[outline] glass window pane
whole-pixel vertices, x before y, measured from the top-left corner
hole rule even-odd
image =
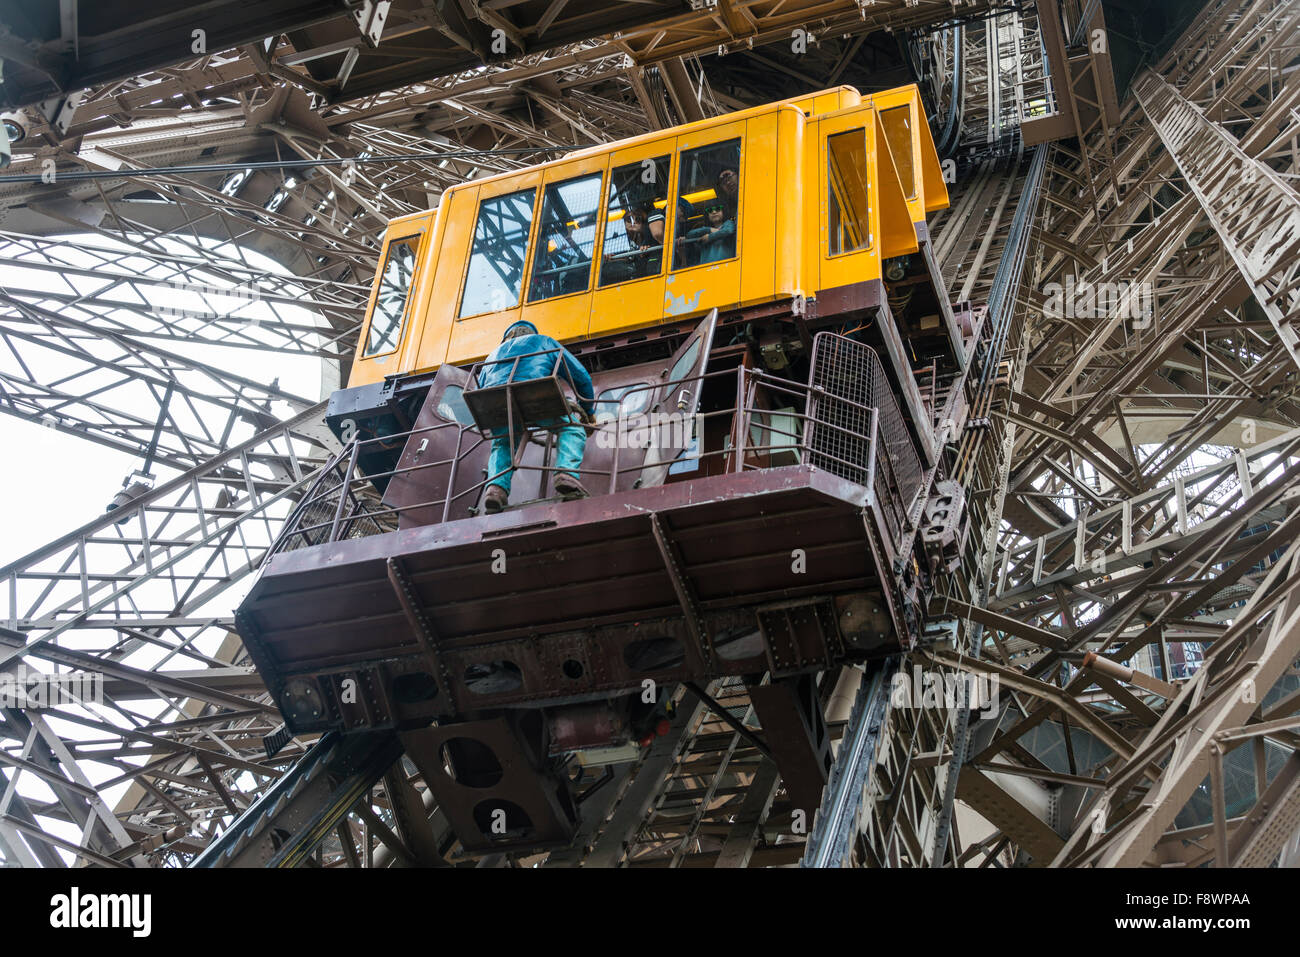
[[[829,136],[827,144],[828,170],[828,199],[827,208],[828,252],[831,256],[868,248],[871,244],[867,197],[865,128],[860,128]]]
[[[663,156],[623,165],[615,169],[611,177],[599,285],[603,286],[660,274],[662,270],[665,215],[670,178],[670,157]]]
[[[449,422],[453,421],[463,424],[471,424],[474,419],[464,400],[462,387],[454,385],[448,385],[445,389],[436,410],[437,415],[444,420]]]
[[[629,416],[645,410],[654,390],[646,387],[649,384],[637,382],[627,385],[612,387],[601,392],[597,398],[598,414],[602,412],[624,416]]]
[[[536,189],[529,189],[504,196],[492,198],[481,203],[459,317],[464,317],[513,308],[519,302]]]
[[[731,259],[736,256],[740,186],[739,177],[741,142],[739,138],[721,143],[682,152],[676,215],[673,268],[677,269]]]
[[[544,193],[541,221],[535,251],[528,298],[529,303],[588,289],[596,234],[602,174],[596,173],[548,186]]]
[[[699,355],[702,340],[700,336],[695,336],[686,350],[678,359],[672,368],[667,381],[675,382],[688,376],[691,372]]]
[[[379,288],[372,316],[363,358],[390,352],[396,348],[401,337],[402,323],[416,262],[420,234],[391,242],[382,268]]]
[[[916,190],[912,148],[912,139],[910,121],[911,106],[905,105],[882,111],[881,116],[887,140],[906,196],[909,200],[915,198]]]

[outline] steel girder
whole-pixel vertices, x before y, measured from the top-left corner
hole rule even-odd
[[[1288,828],[1242,812],[1275,782],[1296,739],[1288,723],[1296,683],[1293,605],[1297,415],[1295,366],[1284,334],[1287,309],[1261,307],[1286,295],[1290,279],[1271,275],[1273,260],[1249,253],[1260,233],[1245,229],[1234,203],[1263,201],[1247,177],[1238,175],[1234,197],[1210,177],[1210,151],[1272,192],[1298,169],[1288,140],[1294,135],[1300,36],[1291,4],[1256,2],[1211,2],[1124,106],[1118,127],[1055,149],[1028,314],[1026,367],[1004,414],[1016,433],[995,594],[985,618],[989,659],[1026,669],[1026,679],[1006,677],[1008,715],[976,748],[958,793],[1004,819],[969,859],[1001,862],[1018,849],[1038,864],[1228,863],[1250,845],[1255,860],[1273,860],[1291,836]],[[1175,682],[1175,698],[1161,698],[1086,665],[1087,650]],[[1130,289],[1101,310],[1060,311],[1060,291],[1124,283]],[[1257,739],[1257,774],[1217,760],[1240,737]],[[1219,767],[1219,799],[1206,804],[1194,795],[1207,774]],[[1135,316],[1121,296],[1148,293],[1153,309]],[[1089,151],[1113,154],[1108,176],[1089,163]],[[1245,702],[1240,682],[1249,678],[1255,700]],[[1218,853],[1201,841],[1218,833]]]
[[[1292,361],[1300,367],[1300,337],[1292,325],[1300,315],[1300,195],[1267,164],[1248,155],[1226,130],[1160,78],[1147,71],[1135,85],[1134,92],[1199,205],[1250,288]],[[1279,30],[1295,29],[1300,12],[1277,25]]]
[[[790,33],[781,13],[743,5],[709,8],[615,39],[583,42],[340,102],[351,81],[311,68],[334,63],[292,39],[187,61],[176,69],[92,88],[63,133],[38,123],[28,169],[51,157],[63,168],[128,167],[106,185],[0,186],[9,253],[26,266],[29,282],[9,292],[10,356],[56,351],[94,370],[121,358],[130,380],[210,404],[202,424],[165,421],[160,449],[185,479],[4,569],[9,665],[23,659],[103,672],[107,712],[38,725],[6,720],[0,854],[29,863],[177,863],[200,851],[303,752],[297,742],[268,760],[260,740],[279,723],[212,603],[247,575],[322,456],[307,403],[176,355],[170,340],[192,339],[336,359],[349,349],[382,225],[390,215],[431,205],[447,184],[528,158],[420,159],[342,174],[252,173],[233,188],[225,173],[196,177],[129,176],[129,168],[211,159],[303,158],[589,143],[676,121],[690,102],[716,108],[701,68],[645,65]],[[857,863],[1004,865],[1048,826],[1064,847],[1083,801],[1074,797],[1040,820],[1035,789],[1095,792],[1116,779],[1112,837],[1081,854],[1166,855],[1197,828],[1167,811],[1204,767],[1203,738],[1159,738],[1169,706],[1115,683],[1070,684],[1074,660],[1053,647],[1162,648],[1197,635],[1218,648],[1232,603],[1250,598],[1260,615],[1212,656],[1200,682],[1220,698],[1237,662],[1260,661],[1261,683],[1290,650],[1277,596],[1287,588],[1272,546],[1288,534],[1289,501],[1253,442],[1205,474],[1175,474],[1186,453],[1249,419],[1267,440],[1295,427],[1294,378],[1277,367],[1283,349],[1267,316],[1243,306],[1248,290],[1144,113],[1129,101],[1116,131],[1088,130],[1081,152],[1057,147],[1006,346],[1007,385],[990,394],[988,452],[963,443],[985,534],[972,543],[952,608],[973,607],[981,582],[1006,583],[981,629],[960,625],[965,650],[978,642],[988,670],[1024,663],[1038,672],[1004,693],[1002,739],[975,734],[959,769],[955,716],[930,709],[891,709],[878,778],[870,785],[852,855]],[[734,728],[686,700],[673,732],[640,767],[603,786],[579,847],[545,863],[704,866],[794,864],[804,846],[771,768]],[[1217,123],[1230,125],[1250,159],[1289,174],[1294,37],[1278,27],[1281,2],[1212,2],[1156,72]],[[397,765],[305,859],[328,865],[401,865],[450,850],[449,833],[412,770]],[[954,207],[933,231],[955,294],[986,297],[1020,191],[991,167],[954,188]],[[1158,316],[1149,332],[1086,319],[1042,321],[1042,288],[1071,270],[1098,282],[1140,275],[1156,285]],[[55,424],[137,452],[152,414],[69,381],[60,392],[19,370],[23,416],[68,414]],[[205,285],[185,315],[162,314],[148,284],[110,260],[119,242],[161,289]],[[1149,820],[1128,819],[1118,772],[1156,780],[1168,796]],[[251,283],[269,311],[256,326],[201,300]],[[1154,572],[1099,577],[1077,569],[1079,539],[1120,563],[1152,560]],[[1002,831],[974,815],[985,779],[1022,806]],[[1285,694],[1254,714],[1214,713],[1215,727],[1231,734],[1287,718]],[[896,3],[871,10],[896,26],[932,21],[950,5]],[[815,30],[874,28],[855,8],[812,5]],[[999,95],[1032,78],[1006,43],[996,50]],[[1274,845],[1242,830],[1246,818],[1222,821],[1230,847],[1266,858]],[[293,275],[260,277],[235,251],[242,245],[271,254]],[[1225,564],[1234,585],[1203,596],[1179,589]],[[1171,564],[1165,535],[1205,534],[1182,567]],[[88,263],[71,257],[69,228],[100,234]],[[713,687],[710,693],[740,719],[750,706],[741,688]],[[1272,770],[1287,728],[1261,733],[1278,793],[1293,793]],[[311,323],[273,313],[302,290],[311,298]],[[957,780],[951,833],[926,832]],[[307,409],[281,426],[265,417],[269,398]],[[52,782],[53,803],[29,798],[24,776]],[[1256,515],[1242,505],[1259,488],[1282,492]],[[1147,741],[1178,757],[1171,766],[1141,760]],[[1248,518],[1259,522],[1254,542],[1229,533]],[[67,266],[66,291],[36,279]],[[223,442],[224,422],[247,420]]]

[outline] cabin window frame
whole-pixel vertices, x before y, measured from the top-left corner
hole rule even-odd
[[[595,285],[588,291],[595,292],[663,278],[667,275],[668,255],[672,242],[672,223],[666,213],[673,207],[676,190],[677,152],[675,146],[676,137],[668,137],[636,147],[638,151],[647,150],[650,155],[616,162],[616,152],[607,153],[607,177],[602,194],[600,240],[596,256],[603,267],[604,245],[608,239],[610,195],[614,185],[614,176],[617,171],[629,166],[642,165],[648,160],[654,162],[662,158],[668,159],[668,189],[665,199],[664,241],[662,247],[660,268],[656,272],[643,276],[603,283],[599,280],[601,269],[597,267]]]
[[[608,160],[602,168],[582,172],[568,171],[568,175],[558,176],[554,178],[546,177],[535,187],[538,192],[527,250],[526,267],[522,283],[520,301],[510,308],[533,307],[563,300],[575,296],[591,294],[599,272],[598,266],[602,249],[606,216],[603,204],[606,198],[606,182],[609,167]],[[558,187],[594,176],[600,178],[597,196],[591,258],[588,262],[587,283],[583,289],[535,299],[529,297],[536,264],[537,245],[540,241],[541,220],[547,191],[553,187]]]
[[[821,165],[825,178],[825,190],[823,197],[825,240],[823,255],[826,260],[838,259],[872,251],[877,244],[871,220],[872,208],[872,179],[870,173],[871,141],[866,123],[862,126],[824,132],[822,139],[824,157]],[[864,205],[862,221],[865,225],[867,241],[864,245],[831,253],[833,234],[831,223],[831,201],[833,194],[833,185],[831,177],[832,143],[837,137],[861,134],[863,146],[864,164]]]
[[[376,277],[376,286],[369,306],[364,329],[360,337],[361,350],[357,362],[369,361],[389,356],[399,351],[403,344],[409,323],[417,280],[421,269],[421,254],[426,244],[427,225],[422,225],[414,231],[385,241],[383,255]],[[394,248],[405,244],[414,238],[414,261],[409,282],[404,297],[402,311],[398,319],[392,347],[384,351],[370,352],[370,338],[384,284],[384,272]]]
[[[433,407],[433,414],[444,422],[466,427],[474,425],[473,417],[463,399],[465,383],[449,382],[442,386],[437,396],[437,400]],[[447,398],[447,393],[452,389],[456,389],[460,394],[458,398],[462,407],[466,410],[467,419],[463,420],[454,414],[449,418],[443,411],[443,407],[450,404]]]
[[[746,188],[746,161],[749,150],[747,124],[742,120],[738,129],[725,127],[720,131],[708,131],[718,138],[682,146],[680,137],[674,149],[674,173],[669,196],[669,207],[675,212],[665,235],[665,246],[672,245],[672,254],[675,261],[678,223],[677,204],[681,188],[681,172],[684,154],[727,145],[734,140],[739,144],[739,157],[737,163],[738,191],[736,207],[735,253],[729,258],[671,268],[667,270],[668,274],[679,275],[698,269],[740,262],[742,254],[742,233],[739,221],[745,206]]]
[[[883,106],[879,108],[881,128],[885,135],[885,146],[892,151],[889,141],[889,130],[886,116],[895,114],[899,111],[906,111],[909,156],[907,165],[912,174],[904,184],[905,199],[910,203],[918,198],[918,182],[917,167],[919,163],[919,154],[916,125],[917,121],[913,103],[909,101],[895,106]],[[895,166],[899,173],[900,183],[903,179],[902,171],[897,157],[893,157]]]
[[[500,191],[493,191],[489,196],[480,192],[476,202],[465,260],[455,312],[455,321],[460,322],[519,309],[525,306],[527,289],[531,276],[531,257],[538,227],[539,207],[544,189],[544,182],[539,179],[531,184],[511,188],[508,183],[494,184],[503,187]],[[465,299],[473,266],[474,248],[481,214],[485,204],[530,192],[533,194],[528,230],[522,252],[523,265],[519,282],[519,290],[513,303],[499,308],[488,308],[464,315]]]
[[[619,385],[607,386],[597,393],[596,398],[597,407],[596,414],[598,418],[602,413],[613,414],[618,418],[649,412],[653,403],[653,391],[660,383],[648,378],[631,380]],[[630,392],[640,392],[644,396],[638,408],[629,410],[624,408],[624,401]],[[606,394],[621,389],[614,411],[609,408],[616,400],[609,398],[605,398]]]

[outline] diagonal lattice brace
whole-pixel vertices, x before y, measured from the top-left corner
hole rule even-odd
[[[1271,168],[1243,151],[1234,137],[1166,82],[1148,70],[1133,86],[1137,99],[1239,271],[1243,275],[1293,361],[1300,368],[1300,336],[1294,327],[1300,316],[1300,194]]]

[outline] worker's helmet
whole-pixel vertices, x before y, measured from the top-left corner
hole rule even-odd
[[[525,320],[521,320],[514,323],[507,328],[503,334],[502,340],[503,342],[515,336],[531,334],[538,334],[538,329],[530,322]]]

